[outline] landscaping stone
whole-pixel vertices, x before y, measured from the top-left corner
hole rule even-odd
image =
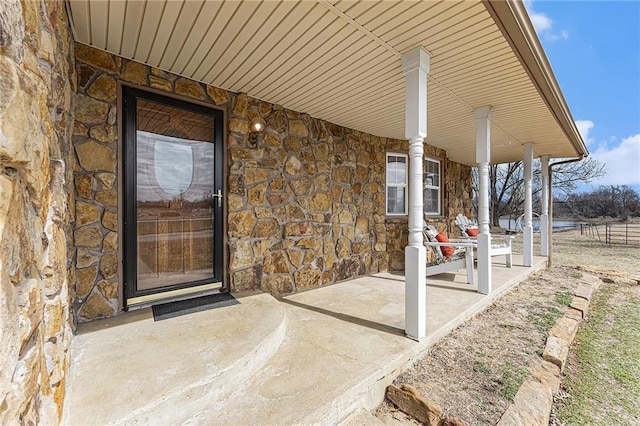
[[[574,292],[574,296],[582,298],[588,301],[590,301],[593,294],[594,289],[592,285],[581,283],[576,289]]]
[[[577,321],[582,321],[583,317],[582,311],[572,308],[568,308],[566,312],[565,313],[565,317],[573,319]]]
[[[560,385],[560,370],[558,366],[550,362],[541,359],[536,361],[530,369],[531,375],[532,377],[551,389],[552,393],[555,394],[559,391]]]
[[[584,319],[585,318],[589,308],[589,301],[585,299],[575,297],[572,302],[570,306],[570,307],[575,309],[581,312],[582,314],[582,319]]]
[[[523,384],[518,391],[514,398],[514,402],[510,405],[497,424],[499,426],[511,426],[515,425],[538,426],[548,426],[551,408],[553,401],[553,395],[551,389],[543,384],[529,377]]]
[[[401,389],[393,385],[388,385],[386,395],[388,399],[404,412],[429,426],[431,425],[435,426],[438,425],[442,412],[442,408],[438,405],[422,397],[415,387],[404,384]]]
[[[557,320],[556,324],[553,326],[549,332],[549,335],[563,340],[567,342],[572,342],[578,330],[579,323],[576,319],[565,316]]]
[[[506,411],[498,424],[507,425],[517,424],[528,425],[548,425],[554,395],[560,391],[560,374],[567,360],[569,348],[577,333],[578,327],[586,312],[594,289],[598,284],[593,276],[587,275],[583,278],[587,283],[581,283],[575,291],[572,304],[549,332],[549,336],[542,356],[543,360],[537,362],[530,368],[531,376],[520,388],[513,402]]]
[[[548,337],[542,357],[543,359],[556,365],[560,368],[562,372],[568,356],[569,347],[569,343],[562,339],[555,337],[551,336]]]

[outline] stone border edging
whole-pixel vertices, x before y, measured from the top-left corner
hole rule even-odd
[[[499,426],[522,425],[533,425],[548,426],[554,396],[560,390],[560,375],[566,363],[570,347],[577,333],[580,324],[585,318],[594,292],[599,286],[601,280],[592,275],[584,274],[579,285],[574,292],[572,301],[569,308],[550,330],[542,357],[530,367],[531,376],[526,379],[516,394],[512,403],[507,409],[497,424]]]

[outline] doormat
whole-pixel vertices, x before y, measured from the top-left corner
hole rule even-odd
[[[154,321],[158,321],[197,312],[223,307],[239,304],[240,302],[229,293],[219,293],[195,298],[161,304],[152,306]]]

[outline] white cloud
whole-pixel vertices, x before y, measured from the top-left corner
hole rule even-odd
[[[551,42],[554,42],[561,39],[567,40],[569,36],[569,34],[567,30],[562,30],[560,34],[555,34],[550,32],[546,32],[545,35],[545,39]]]
[[[600,162],[605,164],[606,171],[606,175],[592,184],[601,185],[640,185],[640,133],[622,139],[621,143],[614,147],[610,146],[606,141],[602,141],[591,155]]]
[[[553,42],[560,40],[565,40],[569,38],[569,32],[564,29],[558,33],[553,31],[553,20],[544,13],[535,11],[533,5],[533,0],[525,0],[524,2],[530,18],[538,35],[548,41]]]
[[[590,120],[576,120],[575,123],[583,139],[589,148],[591,156],[605,166],[605,176],[590,183],[595,186],[604,185],[617,185],[640,186],[640,134],[636,134],[623,139],[618,143],[619,139],[615,136],[611,136],[596,143],[596,139],[590,135],[590,131],[595,127],[595,123]]]
[[[578,128],[580,134],[587,145],[591,145],[594,141],[594,139],[589,137],[589,133],[590,129],[594,127],[594,123],[590,120],[576,120],[575,123]]]
[[[532,22],[536,30],[536,32],[541,33],[551,29],[553,22],[547,15],[543,13],[538,13],[531,10],[530,17]]]

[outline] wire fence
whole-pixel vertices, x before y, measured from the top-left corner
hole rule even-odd
[[[608,222],[606,223],[598,224],[584,223],[580,224],[581,235],[596,239],[604,242],[609,245],[619,244],[628,245],[640,246],[640,223],[630,223]]]

